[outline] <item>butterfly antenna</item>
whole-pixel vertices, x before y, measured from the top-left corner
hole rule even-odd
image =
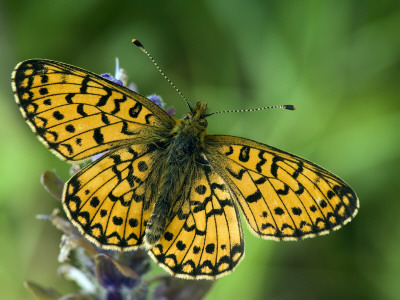
[[[157,69],[161,74],[176,91],[184,100],[191,111],[193,111],[187,99],[183,94],[175,85],[165,74],[161,69],[149,52],[145,49],[141,42],[140,42],[136,39],[132,39],[132,43],[135,45],[143,52],[147,55]]]
[[[224,110],[211,113],[206,115],[206,117],[217,114],[225,113],[242,112],[246,112],[259,111],[269,109],[273,109],[277,108],[281,109],[294,110],[296,109],[294,105],[279,105],[275,106],[270,106],[258,108],[251,109],[247,109],[229,110]]]

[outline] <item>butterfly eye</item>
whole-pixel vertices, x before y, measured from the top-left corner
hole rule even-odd
[[[187,114],[183,115],[183,119],[186,120],[190,119],[189,118],[189,116],[190,115]]]
[[[202,127],[206,128],[208,124],[207,120],[205,119],[201,119],[200,121],[199,119],[199,123]]]

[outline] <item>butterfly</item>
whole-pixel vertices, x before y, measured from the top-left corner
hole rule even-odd
[[[207,104],[198,101],[182,119],[175,120],[161,108],[136,92],[80,68],[51,60],[35,59],[18,63],[12,75],[12,85],[16,100],[25,120],[42,143],[61,159],[70,162],[81,162],[101,153],[106,153],[78,172],[65,184],[62,203],[67,216],[85,237],[98,246],[107,249],[127,251],[144,245],[155,262],[177,277],[192,279],[214,279],[231,272],[244,257],[244,240],[239,214],[241,210],[250,230],[260,238],[276,240],[295,240],[326,234],[341,227],[352,219],[358,211],[359,203],[355,192],[341,179],[310,161],[267,145],[243,138],[224,135],[215,135],[207,133]]]

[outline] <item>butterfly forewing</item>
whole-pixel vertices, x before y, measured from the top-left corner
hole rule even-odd
[[[46,60],[29,60],[19,64],[13,74],[13,88],[20,108],[26,120],[41,141],[62,159],[74,161],[79,161],[105,151],[128,144],[134,138],[136,143],[141,139],[149,139],[157,129],[172,128],[175,122],[171,117],[155,104],[142,96],[119,85],[109,81],[97,75],[70,65]]]
[[[182,195],[185,199],[178,199],[176,206],[173,210],[175,212],[162,237],[158,243],[151,251],[156,260],[171,273],[179,277],[188,278],[201,278],[212,279],[231,272],[244,255],[244,245],[242,229],[234,200],[234,196],[224,180],[207,165],[197,167],[187,184]]]
[[[112,151],[76,174],[67,182],[64,190],[63,205],[68,216],[81,232],[97,245],[105,248],[126,250],[142,244],[143,236],[154,205],[154,192],[155,185],[151,184],[150,179],[155,170],[153,162],[159,158],[159,153],[145,145],[131,145],[131,146]]]
[[[358,205],[358,200],[354,192],[345,182],[326,170],[308,161],[296,156],[262,144],[238,137],[209,135],[206,140],[212,162],[216,165],[218,170],[227,181],[236,195],[250,228],[259,236],[266,238],[291,240],[325,234],[342,226],[349,221],[357,213]]]

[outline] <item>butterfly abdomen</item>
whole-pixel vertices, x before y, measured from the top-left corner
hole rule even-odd
[[[158,242],[165,230],[168,222],[172,216],[171,208],[177,199],[178,199],[181,192],[184,188],[186,172],[190,172],[189,168],[190,164],[188,163],[179,164],[170,162],[170,163],[164,166],[164,170],[160,173],[159,184],[159,193],[155,202],[152,214],[148,223],[147,223],[144,240],[145,246],[149,249]],[[181,171],[183,167],[185,171]]]
[[[151,217],[147,225],[144,239],[146,247],[151,248],[161,238],[172,215],[171,208],[176,200],[180,197],[181,193],[184,188],[185,181],[189,179],[184,176],[190,174],[197,157],[202,148],[202,142],[203,130],[199,129],[190,122],[178,122],[176,126],[173,130],[171,139],[165,149],[164,159],[161,167],[160,176],[157,181],[159,182],[159,194],[157,197]],[[188,198],[183,201],[189,201]]]

